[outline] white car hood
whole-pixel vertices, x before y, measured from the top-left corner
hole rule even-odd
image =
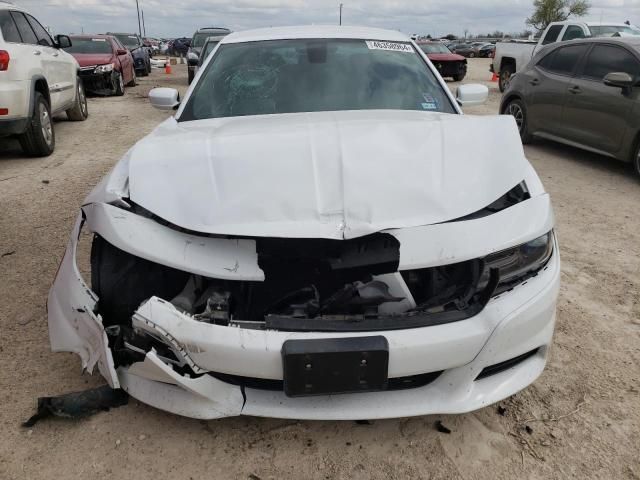
[[[480,210],[500,197],[524,179],[529,169],[513,119],[507,116],[479,117],[408,111],[349,111],[240,117],[178,123],[171,118],[134,147],[124,159],[128,165],[129,194],[132,201],[175,225],[198,232],[228,235],[342,239],[353,238],[384,230],[433,224],[452,220]]]

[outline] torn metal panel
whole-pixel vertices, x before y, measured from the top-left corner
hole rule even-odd
[[[134,202],[173,224],[198,232],[243,236],[348,239],[388,229],[429,225],[463,217],[496,200],[524,179],[528,166],[513,120],[504,116],[476,117],[408,111],[343,111],[223,118],[176,124],[167,122],[133,149],[129,161],[129,195]]]
[[[57,275],[49,294],[47,305],[49,334],[52,351],[67,351],[76,353],[81,357],[83,369],[91,372],[97,363],[100,372],[112,388],[118,388],[119,386],[111,352],[108,348],[107,337],[102,324],[102,319],[94,313],[96,308],[97,298],[84,281],[80,274],[76,263],[77,243],[83,223],[82,216],[78,216]]]
[[[260,281],[264,280],[264,275],[257,262],[256,244],[254,240],[214,238],[185,234],[162,225],[153,220],[104,203],[92,203],[83,207],[89,228],[113,245],[135,256],[183,271],[214,278],[230,280]]]
[[[129,368],[119,368],[118,372],[122,388],[132,396],[152,406],[177,414],[200,419],[212,419],[240,415],[244,404],[244,398],[240,387],[228,384],[207,375],[196,378],[191,378],[179,374],[157,357],[156,353],[152,351],[146,355],[144,362],[134,364]]]
[[[483,257],[492,253],[516,246],[550,231],[555,223],[549,195],[545,194],[527,200],[502,211],[481,219],[386,231],[400,242],[400,261],[399,270],[409,270],[432,267],[466,261],[475,258]]]

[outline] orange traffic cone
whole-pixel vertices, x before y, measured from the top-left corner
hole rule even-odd
[[[172,69],[169,61],[165,65],[165,74],[172,74]]]

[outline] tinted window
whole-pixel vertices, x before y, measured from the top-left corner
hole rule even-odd
[[[26,15],[28,20],[36,35],[38,40],[38,44],[44,46],[48,46],[53,47],[54,43],[47,31],[41,26],[39,22],[30,15]]]
[[[111,45],[105,38],[86,38],[72,37],[72,46],[66,49],[65,50],[69,53],[92,54],[112,54],[112,49]]]
[[[23,43],[36,45],[38,44],[38,40],[36,36],[24,15],[19,12],[11,12],[11,16],[12,16],[16,24],[21,37],[22,37]]]
[[[555,25],[551,27],[550,27],[542,43],[544,45],[546,45],[555,42],[558,38],[563,27],[562,25]]]
[[[0,30],[5,41],[15,43],[21,43],[21,39],[16,26],[8,10],[0,10]]]
[[[581,27],[572,25],[568,27],[563,36],[563,41],[566,41],[576,39],[585,38],[585,35],[583,30]]]
[[[630,53],[622,48],[612,46],[596,45],[592,50],[589,55],[584,69],[583,76],[600,81],[608,74],[614,72],[625,72],[635,78],[639,72],[639,64],[637,59]]]
[[[574,71],[577,64],[589,47],[586,45],[575,45],[566,47],[559,48],[543,59],[539,64],[539,66],[553,73],[564,75],[571,75]]]
[[[213,60],[208,65],[185,107],[180,121],[234,116],[330,111],[387,109],[456,113],[443,88],[422,58],[409,43],[369,42],[358,40],[303,39],[252,42],[222,45]]]

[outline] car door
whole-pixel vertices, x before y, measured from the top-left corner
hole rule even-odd
[[[28,21],[34,32],[43,51],[42,60],[53,81],[49,85],[52,101],[52,110],[55,111],[69,107],[73,103],[76,94],[75,90],[77,71],[77,66],[72,57],[61,52],[55,45],[53,40],[44,27],[31,15],[25,14]]]
[[[133,75],[133,59],[130,52],[121,44],[117,38],[112,37],[111,42],[112,48],[113,48],[121,67],[121,70],[125,83],[129,83],[132,79]]]
[[[37,74],[43,75],[49,84],[52,73],[47,70],[47,65],[43,61],[43,47],[38,44],[38,39],[23,13],[18,11],[11,11],[10,14],[18,31],[21,38],[21,44],[16,57],[24,60],[28,67],[23,69],[28,76],[27,78],[32,77]]]
[[[622,147],[634,102],[639,96],[637,88],[626,90],[605,85],[602,81],[607,74],[615,72],[625,72],[635,79],[640,78],[640,61],[633,53],[621,45],[600,43],[593,45],[579,74],[572,79],[568,87],[568,96],[563,120],[566,125],[566,134],[568,139],[593,149],[615,155]]]
[[[563,120],[563,112],[568,93],[569,83],[580,62],[590,47],[585,44],[576,44],[555,48],[538,60],[536,65],[531,68],[527,75],[530,93],[527,100],[527,110],[530,133],[543,133],[554,136],[563,136],[564,125]]]

